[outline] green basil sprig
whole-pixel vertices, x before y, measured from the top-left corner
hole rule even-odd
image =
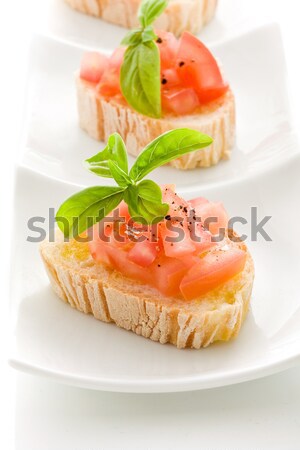
[[[213,142],[212,138],[197,131],[186,128],[172,130],[165,133],[146,146],[136,160],[129,173],[126,148],[121,136],[115,133],[109,137],[107,146],[99,153],[85,161],[86,168],[98,176],[114,179],[118,186],[96,186],[84,189],[68,198],[59,208],[56,218],[58,225],[66,237],[76,237],[101,220],[119,205],[122,199],[128,204],[130,216],[142,223],[151,224],[161,221],[168,212],[170,205],[163,203],[161,189],[154,181],[143,179],[149,172],[162,165],[187,153],[209,146]]]
[[[154,41],[157,37],[153,29],[152,25],[156,18],[163,12],[167,5],[167,0],[143,0],[139,10],[138,17],[141,25],[140,29],[130,31],[123,40],[122,44],[128,46],[126,50],[121,68],[120,79],[121,89],[124,96],[128,103],[138,112],[145,115],[156,118],[161,117],[161,97],[160,74],[160,58],[159,51]]]

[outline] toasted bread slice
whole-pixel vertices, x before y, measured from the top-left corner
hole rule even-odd
[[[88,244],[74,241],[64,242],[62,233],[58,232],[55,243],[44,241],[41,246],[40,251],[53,288],[57,295],[63,300],[80,311],[93,314],[95,318],[105,322],[113,322],[118,326],[155,341],[174,344],[179,348],[196,348],[205,347],[215,341],[226,341],[236,336],[247,313],[254,277],[254,268],[252,259],[244,243],[228,241],[230,245],[237,246],[247,252],[247,260],[243,271],[219,288],[195,300],[187,301],[182,298],[171,298],[163,296],[155,289],[127,278],[120,273],[95,262],[89,252]]]
[[[136,157],[148,143],[163,133],[172,129],[188,127],[199,131],[210,136],[214,139],[213,144],[199,151],[184,155],[178,159],[171,161],[171,165],[179,169],[192,169],[198,167],[208,167],[217,163],[222,159],[228,159],[235,139],[235,106],[234,95],[230,89],[225,95],[213,102],[201,107],[193,114],[183,116],[167,115],[160,119],[155,119],[139,114],[126,104],[124,100],[115,97],[110,99],[103,97],[97,92],[95,84],[82,80],[77,73],[76,78],[77,98],[80,127],[96,140],[106,141],[113,132],[118,132],[124,140],[129,153]]]
[[[169,0],[169,4],[164,13],[159,17],[155,23],[156,28],[173,32],[175,35],[179,35],[186,30],[196,34],[214,17],[217,4],[217,0]],[[68,4],[77,10],[103,19],[107,21],[124,27],[131,28],[138,27],[137,13],[140,4],[140,0],[66,0]]]

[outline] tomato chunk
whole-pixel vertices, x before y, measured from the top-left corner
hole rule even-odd
[[[179,43],[176,37],[172,33],[160,30],[154,30],[158,38],[156,42],[160,52],[161,70],[169,68],[173,66],[174,68],[178,49]]]
[[[228,224],[229,218],[227,213],[223,205],[219,202],[215,203],[211,202],[203,202],[202,204],[198,203],[194,208],[196,217],[200,218],[205,227],[214,235],[218,234],[224,230],[228,229]],[[193,201],[189,203],[193,204]]]
[[[204,104],[214,100],[224,94],[228,89],[228,84],[224,82],[220,69],[214,57],[205,45],[194,36],[187,32],[184,32],[181,37],[177,57],[178,72],[184,86],[189,86],[195,89],[198,95],[200,102]]]
[[[180,88],[182,89],[173,88],[173,89],[162,91],[162,101],[163,109],[167,112],[172,112],[178,115],[184,115],[193,113],[200,104],[198,96],[196,92],[193,88]]]
[[[165,185],[165,186],[162,190],[162,194],[163,202],[169,204],[169,209],[168,214],[173,218],[179,217],[186,218],[188,214],[189,208],[189,203],[179,196],[175,191],[175,189],[173,185]]]
[[[121,66],[124,58],[124,56],[126,49],[125,47],[119,47],[113,52],[109,59],[109,65],[111,69],[115,69],[119,71],[120,71]]]
[[[169,190],[173,192],[174,193],[175,193],[176,185],[172,183],[167,183],[169,184],[165,184],[161,185],[161,189],[164,196],[164,193],[169,191]],[[164,201],[166,201],[165,199]]]
[[[120,218],[125,220],[127,223],[130,219],[130,216],[128,208],[128,206],[123,200],[116,209],[115,211],[115,214],[118,214]],[[112,216],[114,213],[111,213]]]
[[[197,197],[197,198],[189,200],[189,202],[188,202],[192,208],[195,208],[204,204],[206,204],[211,203],[206,198],[202,197]]]
[[[133,262],[143,267],[148,267],[154,262],[158,255],[158,245],[154,242],[149,242],[149,240],[143,240],[145,241],[138,242],[134,244],[133,248],[129,251],[128,255],[128,259]]]
[[[121,93],[120,81],[120,77],[117,71],[113,71],[109,68],[105,70],[105,71],[97,87],[98,92],[102,95],[106,97],[112,97],[116,95],[120,95]]]
[[[175,258],[179,258],[184,255],[191,254],[195,251],[195,246],[191,240],[189,231],[187,227],[186,223],[181,223],[177,221],[173,222],[170,221],[161,223],[160,232],[161,238],[163,242],[164,250],[166,256]]]
[[[109,59],[107,67],[103,74],[103,75],[98,86],[98,91],[102,96],[110,97],[121,94],[120,78],[120,74],[121,66],[123,61],[124,55],[126,48],[117,48],[113,53]]]
[[[108,58],[104,55],[103,55],[98,52],[86,52],[83,56],[81,61],[80,72],[80,77],[85,80],[94,83],[98,83],[100,80],[105,70],[108,66]]]
[[[189,267],[189,265],[178,259],[172,258],[165,256],[160,256],[151,267],[152,273],[152,280],[151,285],[153,285],[162,293],[167,296],[173,296],[180,295],[180,291],[179,287],[182,279],[187,272]]]
[[[204,257],[199,259],[199,263],[191,268],[182,280],[180,284],[180,289],[183,296],[186,300],[190,300],[205,294],[226,282],[242,271],[245,265],[246,259],[246,254],[244,251],[237,248],[230,248],[226,250],[219,249],[210,252]]]
[[[181,84],[181,80],[178,74],[178,72],[176,68],[167,68],[169,69],[164,69],[162,73],[162,81],[163,88],[169,89],[173,87],[178,86]]]
[[[211,249],[217,245],[217,243],[213,241],[213,237],[210,231],[205,230],[203,226],[202,222],[196,222],[191,225],[191,238],[195,247],[195,252],[197,255],[201,255],[202,253],[206,252]]]

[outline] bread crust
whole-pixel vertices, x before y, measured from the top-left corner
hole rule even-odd
[[[217,4],[217,0],[170,0],[168,6],[162,15],[156,20],[155,25],[156,28],[169,31],[179,36],[183,31],[187,30],[196,35],[214,16]],[[140,0],[65,0],[69,5],[78,11],[98,17],[115,24],[128,28],[134,28],[138,26],[137,12],[140,4]]]
[[[202,132],[212,137],[214,141],[212,145],[196,152],[184,155],[170,163],[173,167],[184,170],[199,167],[207,167],[217,164],[220,160],[229,158],[235,137],[235,102],[233,92],[229,89],[223,97],[203,107],[195,114],[183,116],[168,115],[161,119],[155,119],[139,114],[130,107],[121,99],[108,99],[99,95],[94,84],[84,81],[76,74],[77,101],[80,127],[96,140],[107,141],[112,133],[117,132],[123,137],[128,151],[132,156],[137,156],[146,145],[161,134],[175,128],[188,127]]]
[[[206,347],[215,341],[227,341],[238,334],[247,312],[251,295],[254,276],[254,268],[252,259],[244,244],[240,243],[232,243],[247,251],[247,259],[244,271],[221,287],[193,301],[186,301],[181,298],[171,298],[165,297],[153,288],[143,285],[122,276],[119,272],[111,270],[100,264],[95,263],[88,250],[87,244],[72,242],[64,244],[62,234],[59,231],[55,242],[44,241],[39,249],[54,292],[64,301],[85,314],[93,314],[95,318],[104,322],[113,322],[119,327],[163,344],[170,343],[180,348],[195,348]]]

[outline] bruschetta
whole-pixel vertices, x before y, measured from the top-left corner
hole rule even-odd
[[[84,54],[79,71],[76,75],[77,100],[80,126],[94,139],[106,141],[111,133],[116,132],[121,134],[131,155],[136,156],[147,143],[166,131],[176,128],[187,127],[195,129],[212,136],[214,143],[203,152],[185,156],[171,162],[174,167],[181,169],[192,169],[198,167],[208,167],[229,158],[235,137],[235,104],[234,95],[229,85],[225,80],[218,63],[206,46],[190,33],[184,32],[179,40],[171,33],[152,29],[150,25],[144,26],[147,21],[142,19],[140,13],[141,28],[132,32],[123,40],[124,46],[119,48],[109,57],[97,52],[88,52]],[[147,0],[146,3],[155,4],[161,0]]]
[[[196,348],[205,347],[215,341],[227,341],[237,335],[248,310],[254,276],[253,260],[246,246],[232,230],[228,229],[228,216],[222,204],[210,201],[201,197],[186,200],[177,194],[174,185],[159,186],[144,177],[153,169],[184,152],[191,152],[210,144],[210,139],[193,130],[183,129],[166,133],[147,146],[129,172],[124,144],[120,136],[116,134],[110,137],[107,147],[97,155],[87,160],[88,168],[97,175],[114,178],[118,186],[99,186],[88,188],[70,197],[58,210],[57,219],[59,227],[54,242],[45,241],[41,246],[41,255],[54,291],[63,300],[73,307],[102,321],[114,323],[120,327],[161,343],[171,343],[180,348]]]

